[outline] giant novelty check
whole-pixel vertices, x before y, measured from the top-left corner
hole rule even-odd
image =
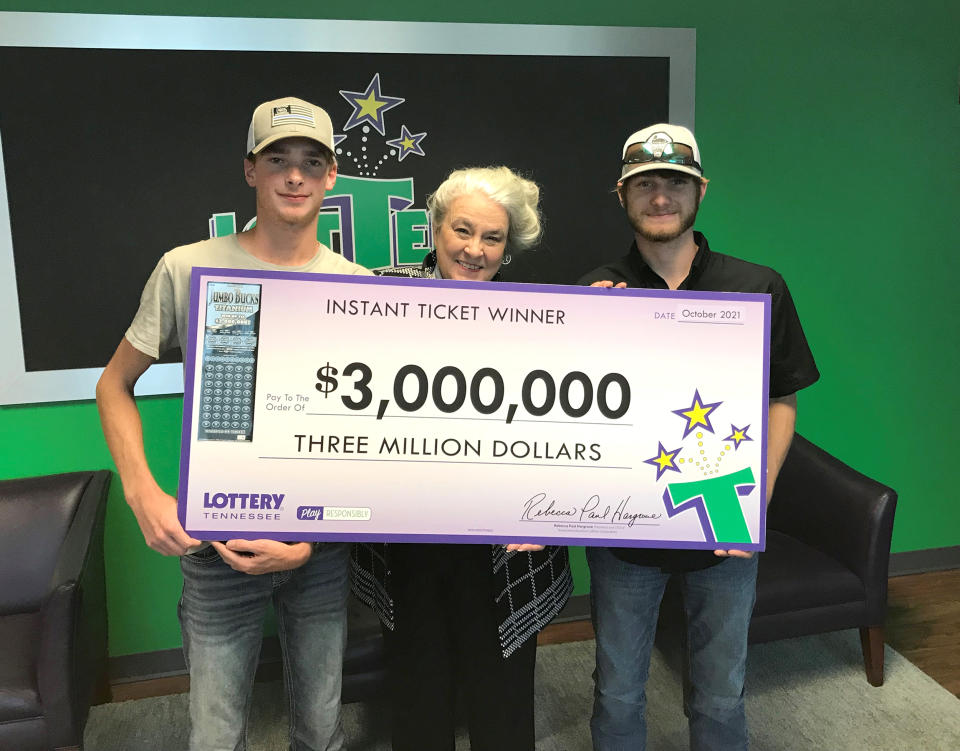
[[[195,269],[192,280],[192,318],[186,366],[179,514],[186,531],[200,539],[354,540],[571,544],[763,550],[770,304],[768,295],[595,288]]]

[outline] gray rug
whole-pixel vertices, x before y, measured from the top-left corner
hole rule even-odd
[[[858,633],[850,631],[751,646],[747,680],[747,707],[753,751],[807,750],[852,751],[900,751],[913,748],[941,751],[960,750],[960,701],[887,646],[885,686],[874,688],[867,683],[862,666]],[[537,751],[590,751],[588,723],[592,699],[593,641],[539,648],[537,666]],[[186,695],[177,695],[93,707],[86,733],[86,751],[181,751],[187,748]],[[656,751],[678,751],[688,748],[686,722],[682,714],[680,679],[659,652],[655,652],[648,689],[649,748]],[[250,751],[285,751],[288,747],[281,684],[257,684],[251,720]],[[355,704],[344,707],[344,725],[350,751],[390,751],[383,706]],[[469,743],[460,737],[457,751],[469,749]]]

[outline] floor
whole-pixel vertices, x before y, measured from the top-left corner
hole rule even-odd
[[[885,642],[956,696],[960,697],[960,569],[890,578]],[[112,686],[112,699],[116,701],[177,693],[189,690],[189,681],[184,675],[168,678]],[[538,644],[552,644],[594,638],[589,620],[549,625],[539,636]]]
[[[890,578],[888,593],[888,612],[884,641],[960,699],[960,569]],[[538,644],[551,644],[593,638],[593,630],[588,620],[550,625],[540,635]]]
[[[956,696],[960,697],[960,569],[890,578],[888,594],[888,613],[885,641],[897,651]]]

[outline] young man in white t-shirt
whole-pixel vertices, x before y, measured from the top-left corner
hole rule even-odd
[[[291,750],[334,751],[343,748],[340,709],[341,668],[346,632],[348,545],[339,543],[317,545],[261,540],[234,540],[206,544],[189,536],[178,521],[176,499],[159,487],[146,461],[141,420],[133,394],[135,384],[147,368],[172,346],[186,351],[190,274],[194,266],[369,275],[366,269],[346,260],[316,240],[317,217],[326,191],[333,187],[337,174],[331,119],[323,109],[294,97],[265,102],[255,109],[249,128],[244,173],[247,183],[256,190],[257,224],[246,232],[175,248],[162,257],[144,289],[139,310],[97,384],[97,402],[106,439],[122,482],[124,493],[149,546],[162,554],[180,556],[185,585],[179,609],[185,656],[190,672],[191,751],[246,748],[246,723],[266,608],[272,600],[276,609],[291,713]]]

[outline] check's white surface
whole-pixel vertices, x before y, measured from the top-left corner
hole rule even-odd
[[[241,280],[262,285],[253,434],[250,442],[198,440],[200,372],[205,321],[199,320],[187,372],[186,427],[181,492],[187,530],[204,537],[269,536],[281,539],[395,539],[608,543],[711,548],[718,539],[756,550],[761,543],[766,389],[765,349],[768,301],[765,296],[421,281],[218,272],[201,274],[197,294],[212,280]],[[201,299],[191,308],[205,315]],[[499,406],[496,382],[503,384]]]

